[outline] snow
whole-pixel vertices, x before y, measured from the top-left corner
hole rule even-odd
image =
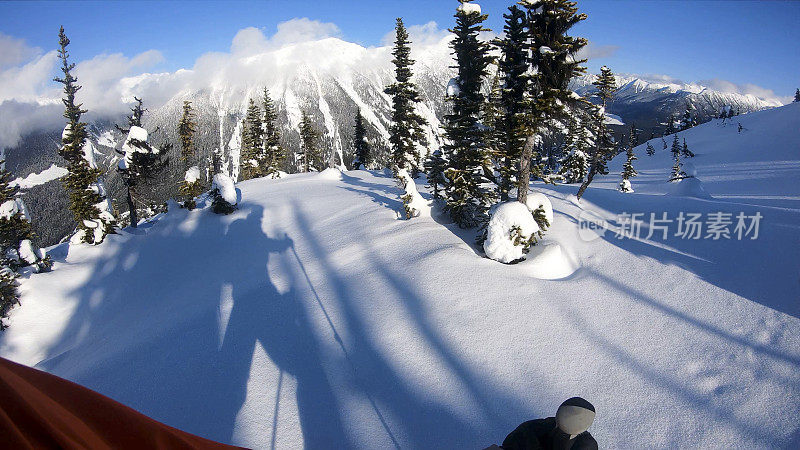
[[[624,125],[624,123],[621,118],[620,116],[606,112],[605,111],[605,116],[604,123],[610,125]]]
[[[481,14],[481,7],[479,4],[470,2],[471,3],[462,3],[457,7],[457,11],[464,12],[466,14],[470,14],[474,13]]]
[[[404,216],[411,216],[404,218],[421,217],[431,217],[431,206],[419,193],[417,189],[416,184],[406,169],[399,169],[397,175],[399,182],[404,190],[404,196],[408,196],[410,200],[405,206],[406,210]]]
[[[25,261],[29,264],[34,264],[41,260],[43,256],[40,250],[36,247],[33,244],[30,240],[26,239],[20,242],[19,254],[21,259]]]
[[[214,175],[212,183],[211,190],[218,189],[222,198],[232,205],[237,205],[237,195],[235,186],[233,180],[229,176],[219,173]]]
[[[317,177],[321,179],[337,181],[337,180],[341,180],[342,176],[342,171],[337,168],[330,168],[330,167],[323,170],[317,174]]]
[[[135,126],[131,126],[129,131],[127,141],[126,139],[126,144],[133,140],[137,140],[145,143],[148,139],[148,134],[147,130],[141,127]]]
[[[500,204],[493,212],[487,228],[487,238],[484,244],[484,250],[488,258],[504,263],[509,263],[520,259],[525,255],[522,243],[515,244],[513,240],[512,228],[517,227],[522,241],[527,241],[532,235],[540,230],[527,206],[515,201]]]
[[[623,179],[620,183],[619,188],[620,192],[627,193],[633,193],[634,191],[631,184],[630,180],[626,179]]]
[[[55,180],[68,174],[68,169],[60,167],[53,163],[50,167],[38,173],[33,173],[23,178],[17,178],[9,183],[10,186],[17,186],[21,189],[29,189],[36,186],[41,185],[50,181]]]
[[[195,183],[200,179],[201,175],[200,170],[198,166],[193,166],[186,170],[184,179],[186,183]]]
[[[446,97],[457,97],[460,93],[460,87],[458,78],[451,78],[447,85],[446,92]]]
[[[542,208],[546,219],[552,226],[554,219],[552,204],[545,194],[538,192],[529,192],[526,202],[528,209],[532,212],[539,208]]]
[[[11,199],[6,201],[0,205],[0,218],[10,219],[16,214],[20,211],[17,203],[15,199]]]
[[[0,334],[0,355],[83,384],[172,426],[225,442],[255,448],[487,448],[526,420],[553,415],[561,401],[578,394],[594,404],[598,412],[590,431],[604,448],[798,448],[800,436],[800,297],[797,225],[800,221],[800,103],[738,117],[748,134],[715,121],[681,132],[697,156],[690,159],[710,199],[669,196],[671,155],[655,140],[656,155],[644,158],[645,143],[636,148],[636,193],[622,195],[616,191],[625,154],[611,160],[609,176],[598,176],[579,203],[571,201],[579,186],[534,184],[552,201],[554,224],[521,264],[506,265],[484,258],[470,233],[426,217],[398,221],[403,192],[391,176],[365,170],[345,172],[339,180],[323,180],[316,174],[289,175],[278,180],[254,179],[239,184],[244,199],[235,213],[225,216],[174,208],[135,235],[123,230],[99,246],[60,245],[50,249],[54,271],[21,278],[22,305],[12,310],[9,329]],[[763,214],[758,240],[692,240],[673,235],[647,237],[647,222],[640,238],[616,238],[620,213],[668,213]],[[608,221],[593,240],[581,235],[580,222],[590,212]]]

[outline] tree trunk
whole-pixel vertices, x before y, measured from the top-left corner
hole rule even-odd
[[[127,189],[127,198],[126,198],[129,210],[129,216],[132,228],[137,228],[138,219],[137,217],[136,210],[131,194],[131,189],[129,186]]]
[[[522,154],[520,160],[520,165],[519,176],[517,181],[518,193],[517,198],[520,203],[526,204],[529,187],[531,168],[531,159],[533,154],[533,150],[536,140],[536,135],[529,135],[526,139]]]
[[[587,176],[586,180],[582,183],[576,196],[579,201],[580,199],[592,181],[595,174],[596,173],[595,164],[593,163]]]

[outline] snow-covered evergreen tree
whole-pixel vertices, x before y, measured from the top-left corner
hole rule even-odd
[[[117,129],[127,134],[126,139],[121,149],[117,151],[121,156],[116,167],[126,188],[126,200],[129,212],[130,227],[136,228],[138,223],[137,209],[134,202],[139,193],[137,189],[144,183],[157,177],[167,165],[167,160],[162,159],[162,152],[148,143],[148,132],[142,126],[142,118],[145,111],[142,99],[134,97],[136,104],[131,109],[132,113],[128,118],[129,129],[123,129],[117,125]]]
[[[649,141],[648,141],[646,149],[646,154],[647,152],[648,156],[653,156],[655,153],[655,149]]]
[[[455,80],[458,88],[455,94],[447,97],[452,104],[452,112],[446,116],[445,132],[446,140],[444,150],[448,157],[449,166],[445,172],[446,179],[446,209],[454,222],[463,228],[470,228],[485,222],[488,218],[486,212],[493,199],[493,193],[484,185],[488,180],[484,170],[490,163],[490,155],[481,119],[481,114],[486,100],[481,88],[484,80],[488,73],[488,66],[491,60],[489,43],[479,40],[479,33],[486,30],[481,26],[488,16],[481,13],[479,5],[462,0],[455,14],[456,24],[451,31],[455,35],[450,44],[456,59],[457,76]]]
[[[81,87],[77,84],[77,80],[72,74],[75,65],[69,63],[69,55],[67,48],[70,42],[61,26],[59,34],[59,45],[58,56],[62,63],[63,78],[55,78],[54,81],[64,84],[64,94],[63,103],[65,107],[64,117],[68,120],[62,136],[62,146],[58,152],[66,161],[68,173],[63,179],[64,185],[69,194],[71,211],[77,224],[77,231],[73,237],[73,241],[94,244],[100,244],[108,234],[115,233],[115,221],[110,202],[107,198],[101,170],[97,167],[94,157],[94,147],[88,139],[87,124],[80,121],[82,114],[86,112],[80,105],[75,103],[75,95]]]
[[[394,57],[392,61],[395,66],[395,82],[385,89],[385,93],[392,97],[392,124],[389,129],[390,135],[389,140],[392,150],[392,165],[395,172],[400,169],[409,169],[412,176],[416,176],[419,170],[420,158],[419,147],[427,145],[423,131],[423,126],[427,123],[416,111],[416,104],[421,101],[417,88],[411,80],[414,61],[410,58],[410,43],[407,31],[401,18],[396,18],[396,39],[392,53]]]
[[[236,209],[237,201],[237,192],[233,180],[225,174],[217,172],[214,176],[211,186],[210,195],[212,199],[212,211],[217,214],[221,214],[225,215],[230,214]]]
[[[682,152],[682,147],[680,144],[679,139],[677,134],[673,134],[673,142],[671,148],[671,152],[673,156],[674,157]]]
[[[178,125],[178,133],[181,145],[181,160],[184,164],[184,168],[188,168],[196,163],[196,154],[194,140],[194,135],[197,125],[195,116],[190,101],[183,101],[182,116]]]
[[[595,142],[590,151],[589,171],[577,194],[577,198],[580,199],[596,174],[608,174],[607,163],[616,153],[613,136],[606,124],[606,108],[612,99],[617,87],[613,72],[606,66],[602,66],[600,75],[593,85],[598,89],[596,94],[600,101],[599,107],[589,106],[595,133]]]
[[[302,145],[301,153],[297,157],[298,166],[302,172],[308,172],[312,170],[319,170],[323,166],[322,157],[318,142],[320,134],[314,127],[309,116],[303,110],[300,126],[300,133]]]
[[[591,144],[586,127],[581,124],[579,120],[575,115],[571,115],[568,123],[567,134],[565,144],[565,155],[560,162],[559,174],[565,183],[575,183],[582,182],[588,171],[588,156],[586,151]]]
[[[537,161],[534,149],[543,132],[568,114],[569,107],[579,102],[580,98],[568,88],[569,81],[574,77],[584,73],[585,69],[582,65],[585,61],[575,57],[576,53],[588,43],[585,39],[569,36],[568,32],[573,26],[586,18],[586,14],[578,14],[576,3],[566,0],[525,0],[519,3],[527,10],[528,21],[526,25],[530,61],[529,80],[526,93],[527,115],[525,122],[526,141],[522,151],[518,181],[518,201],[526,204],[532,167]]]
[[[265,159],[263,154],[264,148],[264,144],[263,139],[264,135],[261,110],[252,98],[249,101],[245,117],[242,124],[242,137],[240,159],[240,164],[241,168],[240,175],[240,180],[246,180],[258,177],[263,175],[262,171],[261,162]]]
[[[672,182],[681,180],[687,177],[687,175],[683,169],[682,164],[680,160],[680,152],[673,152],[674,163],[669,180],[668,181]]]
[[[187,168],[184,177],[179,186],[179,192],[184,200],[181,205],[192,211],[196,206],[195,198],[203,192],[203,188],[201,182],[201,174],[200,169],[197,165]]]
[[[503,37],[495,42],[501,53],[498,63],[498,73],[502,80],[500,103],[500,118],[496,126],[501,137],[497,154],[495,158],[498,174],[497,186],[500,199],[507,202],[509,194],[516,184],[520,156],[525,143],[524,127],[525,109],[525,95],[528,89],[526,73],[529,67],[529,60],[527,52],[526,14],[518,5],[511,5],[508,13],[503,15],[505,21]]]
[[[34,237],[27,209],[22,199],[18,197],[18,187],[10,185],[11,174],[6,170],[2,154],[0,154],[0,330],[5,329],[6,325],[4,321],[12,307],[19,304],[19,294],[17,288],[17,273],[20,268],[26,266],[32,266],[37,273],[50,270],[52,264],[49,256],[31,242]]]
[[[270,96],[267,88],[265,87],[263,93],[262,105],[263,113],[263,142],[264,148],[262,161],[260,163],[262,175],[273,178],[278,178],[280,175],[280,167],[286,157],[285,152],[280,143],[280,132],[276,123],[278,117],[276,107]]]
[[[621,181],[619,185],[619,190],[624,193],[629,193],[633,192],[632,185],[631,187],[630,179],[638,175],[633,166],[633,161],[638,159],[635,155],[633,150],[636,145],[636,138],[635,127],[632,125],[626,148],[626,162],[624,163],[621,175]]]
[[[793,102],[800,102],[800,88],[798,88],[797,90],[796,88],[796,93],[795,93]]]
[[[425,162],[425,166],[424,166],[429,186],[432,191],[433,199],[444,199],[443,193],[447,180],[444,173],[448,166],[448,163],[441,149],[437,149],[429,155]]]
[[[23,199],[18,195],[19,188],[10,184],[11,174],[5,169],[5,161],[0,153],[0,264],[9,267],[16,272],[20,267],[32,266],[35,272],[49,271],[51,264],[50,257],[46,256],[44,252],[33,244],[34,234],[30,223],[31,219]]]
[[[694,109],[691,104],[687,102],[686,107],[681,124],[680,130],[682,131],[697,125],[696,119],[692,111]]]
[[[685,137],[683,140],[683,144],[681,150],[682,156],[687,158],[692,157],[696,155],[688,148]]]
[[[666,123],[665,133],[666,135],[673,134],[677,131],[676,123],[678,122],[677,118],[673,115],[672,116],[671,114]]]
[[[353,164],[353,168],[357,170],[362,169],[368,169],[372,161],[372,151],[366,136],[366,129],[364,125],[363,117],[359,108],[355,120],[353,145],[355,154]]]

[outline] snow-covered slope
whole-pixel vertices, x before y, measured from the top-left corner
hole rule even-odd
[[[638,147],[640,177],[633,179],[636,194],[617,193],[615,175],[598,180],[578,206],[569,199],[577,186],[535,187],[551,196],[555,212],[554,225],[528,261],[510,267],[482,257],[459,230],[425,217],[400,221],[400,192],[391,176],[355,170],[336,177],[314,174],[240,183],[240,210],[229,216],[175,209],[133,232],[125,231],[97,247],[63,245],[53,249],[54,271],[22,280],[22,306],[12,311],[11,328],[0,336],[0,355],[75,380],[171,425],[210,438],[258,448],[482,448],[501,439],[523,420],[550,415],[564,398],[579,394],[594,403],[599,414],[590,430],[606,448],[797,448],[800,439],[800,311],[798,234],[800,189],[795,182],[800,168],[799,104],[738,117],[745,130],[710,123],[682,133],[696,154],[697,176],[716,199],[704,200],[667,195],[670,158],[661,150],[651,159]],[[680,212],[763,213],[758,240],[683,240],[679,238],[616,239],[614,215],[624,212],[667,212],[672,219]],[[587,211],[609,218],[611,230],[596,240],[578,228]]]

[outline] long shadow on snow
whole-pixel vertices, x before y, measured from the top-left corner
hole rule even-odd
[[[435,330],[434,326],[424,316],[423,305],[425,301],[419,295],[375,257],[368,263],[375,268],[377,274],[387,279],[397,295],[403,302],[400,306],[409,311],[419,330],[456,377],[461,380],[482,409],[479,415],[489,419],[491,427],[487,428],[472,420],[468,421],[458,417],[446,408],[430,400],[425,392],[419,392],[405,380],[398,375],[383,355],[383,351],[377,348],[353,300],[356,296],[347,281],[342,278],[332,264],[327,251],[315,236],[311,224],[299,205],[295,204],[294,211],[297,224],[317,262],[324,272],[325,280],[336,294],[334,298],[344,315],[343,329],[347,330],[350,344],[348,349],[340,342],[354,370],[357,382],[374,403],[383,408],[386,416],[397,420],[384,425],[397,435],[396,427],[401,427],[412,448],[463,448],[478,447],[494,438],[502,438],[516,423],[508,417],[525,417],[516,401],[490,388],[491,383],[481,379],[462,361]],[[389,292],[377,295],[394,295]]]
[[[277,257],[291,247],[291,240],[269,238],[262,230],[262,207],[244,203],[233,216],[219,217],[206,210],[193,212],[177,211],[169,215],[184,215],[183,219],[173,218],[163,231],[131,239],[120,247],[120,252],[96,263],[93,277],[75,293],[81,301],[61,336],[40,366],[90,387],[170,425],[222,442],[232,441],[237,416],[246,398],[254,352],[259,344],[280,372],[296,378],[298,410],[306,448],[351,448],[338,412],[339,408],[321,365],[319,349],[303,306],[293,287],[282,295],[270,281],[267,266],[269,257]],[[278,398],[257,399],[268,413],[256,418],[264,433],[280,419]],[[184,234],[176,227],[191,214],[202,214],[196,229]],[[86,366],[88,371],[77,371],[75,360]],[[234,220],[226,229],[223,223]]]

